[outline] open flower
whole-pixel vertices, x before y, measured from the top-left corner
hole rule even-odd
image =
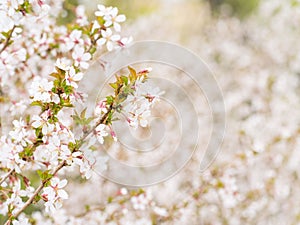
[[[67,185],[67,181],[66,179],[62,180],[56,177],[55,177],[51,179],[50,185],[49,187],[45,187],[43,191],[42,197],[46,202],[45,204],[46,208],[46,212],[53,212],[57,209],[61,207],[61,200],[63,200],[68,199],[68,195],[66,191],[62,189]]]
[[[108,135],[108,133],[104,130],[106,129],[106,125],[102,124],[100,124],[95,130],[95,132],[97,139],[99,142],[99,143],[103,144],[104,142],[104,137]]]
[[[26,125],[25,122],[21,119],[19,120],[15,120],[13,121],[14,129],[13,131],[9,132],[9,135],[17,142],[22,144],[22,146],[26,146],[26,142],[31,142],[27,139],[28,133],[26,129]]]
[[[80,25],[80,26],[84,26],[88,24],[88,20],[86,15],[85,12],[85,7],[83,5],[79,5],[76,9],[76,17],[77,15],[76,23]]]
[[[53,87],[53,82],[43,78],[36,78],[32,83],[32,84],[29,91],[32,97],[33,97],[33,101],[50,102],[51,102],[51,91]]]
[[[8,16],[7,12],[6,12],[2,10],[0,10],[0,31],[3,32],[7,32],[13,28],[14,24],[14,23],[11,17]]]
[[[113,8],[114,7],[109,6],[111,7],[106,7],[103,5],[100,4],[96,7],[98,7],[98,11],[95,12],[95,16],[100,17],[102,17],[110,15]]]
[[[131,37],[133,36],[128,36],[130,37],[125,37],[123,38],[118,42],[121,47],[127,46],[132,43],[133,38]]]
[[[20,218],[18,219],[13,221],[12,224],[13,225],[30,225],[28,218]]]
[[[97,41],[97,45],[100,46],[104,45],[106,42],[106,46],[108,50],[108,51],[112,51],[114,48],[114,44],[120,40],[120,35],[113,34],[112,30],[109,28],[105,29],[107,30],[101,30],[101,32],[102,38],[101,38]]]
[[[121,27],[119,23],[124,22],[126,19],[125,15],[118,15],[118,10],[115,6],[110,12],[109,14],[104,16],[105,23],[104,24],[105,27],[109,27],[109,26],[113,25],[115,31],[119,32],[121,31]]]
[[[70,63],[68,59],[64,58],[58,58],[56,61],[55,66],[62,70],[66,71],[69,70],[70,66]]]
[[[75,45],[82,45],[84,42],[82,38],[81,39],[82,31],[80,30],[73,30],[69,36],[66,41],[66,45],[68,50],[72,49]]]
[[[83,76],[83,73],[79,72],[80,73],[76,73],[75,69],[73,68],[75,67],[71,67],[66,73],[66,84],[71,86],[75,88],[78,88],[77,82],[81,80]]]
[[[99,101],[96,106],[94,112],[94,113],[96,116],[100,116],[106,113],[107,113],[107,108],[106,101],[102,101],[104,100],[100,101]]]
[[[91,54],[84,51],[84,48],[79,46],[76,46],[74,49],[73,54],[72,52],[72,57],[75,61],[75,63],[74,63],[76,67],[80,67],[84,69],[88,69],[89,65],[88,61],[91,59]]]

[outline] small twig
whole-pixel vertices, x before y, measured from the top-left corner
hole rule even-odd
[[[13,218],[17,218],[34,200],[34,199],[44,187],[45,185],[51,178],[44,180],[40,185],[35,191],[32,196],[28,199],[21,209],[15,213],[16,214],[10,216],[6,222],[5,225],[9,225]],[[59,164],[57,168],[54,170],[53,175],[54,177],[60,169],[63,168],[66,162],[67,161],[63,161],[63,162]]]
[[[33,194],[25,203],[22,208],[18,210],[15,214],[10,215],[5,224],[3,225],[10,225],[12,220],[17,217],[33,202],[35,198],[40,192],[51,178],[50,178],[43,181],[42,182],[38,187]],[[79,143],[80,143],[78,147],[79,149],[83,144],[84,140],[101,124],[105,124],[107,120],[109,115],[113,109],[114,102],[113,101],[110,105],[108,110],[94,126],[86,133],[81,137]],[[52,175],[55,176],[66,164],[66,160],[63,161],[63,162],[58,165],[58,166],[54,171]],[[117,97],[120,93],[122,86],[122,84],[118,89],[115,94],[115,97]]]
[[[12,169],[1,179],[0,184],[1,185],[14,171],[14,169]]]
[[[11,31],[10,32],[10,33],[5,42],[1,50],[0,51],[1,54],[9,45],[9,42],[12,36],[12,34],[14,30],[16,27],[15,25],[14,25]]]
[[[91,44],[87,51],[87,52],[91,52],[90,51],[93,47],[97,45],[97,41],[101,38],[102,38],[102,34],[101,36],[100,34],[97,38],[91,41]],[[102,25],[99,31],[99,32],[101,35],[101,30],[104,29],[102,30],[106,30],[106,28]]]
[[[10,225],[10,224],[13,219],[13,218],[17,218],[34,200],[34,199],[44,187],[45,185],[51,178],[44,180],[40,185],[35,191],[32,196],[28,199],[21,209],[20,209],[14,214],[9,217],[4,225]],[[84,140],[93,132],[95,128],[101,124],[106,122],[107,119],[109,114],[113,108],[113,103],[112,103],[108,111],[96,124],[90,131],[83,135],[84,136],[80,139],[80,143],[79,147],[81,147],[83,143]],[[66,161],[61,162],[58,166],[54,171],[52,175],[54,176],[66,165]],[[5,175],[8,176],[10,175]]]
[[[100,120],[87,132],[83,135],[80,141],[81,143],[79,146],[80,147],[81,147],[83,143],[82,143],[94,130],[101,124],[105,123],[107,119],[110,112],[112,111],[113,107],[112,108],[113,104],[111,104],[110,108],[108,110]]]
[[[108,110],[100,120],[94,125],[90,131],[86,132],[81,139],[81,143],[79,147],[83,144],[82,141],[86,139],[100,124],[105,124],[107,120],[109,115],[113,109],[114,102],[112,102],[109,107]],[[120,93],[122,87],[123,87],[121,84],[116,92],[115,97],[117,97]]]

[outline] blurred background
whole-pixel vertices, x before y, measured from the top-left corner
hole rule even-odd
[[[226,110],[227,128],[221,151],[210,168],[203,173],[198,172],[200,158],[197,151],[190,163],[179,173],[168,181],[143,189],[151,192],[155,201],[169,212],[169,216],[153,218],[150,210],[133,210],[134,218],[152,218],[153,224],[190,224],[194,225],[239,224],[300,224],[300,138],[300,103],[299,87],[300,65],[300,0],[212,0],[206,1],[196,0],[108,1],[82,1],[70,0],[65,2],[64,10],[59,19],[58,23],[66,23],[74,18],[73,12],[76,5],[80,3],[85,4],[91,18],[98,3],[117,6],[120,12],[128,17],[122,28],[123,34],[133,36],[134,40],[162,40],[178,44],[192,51],[207,63],[214,73],[223,93]],[[87,185],[92,190],[99,190],[99,199],[103,202],[121,187],[100,178],[90,181]],[[82,199],[95,203],[95,197],[83,193]],[[66,203],[74,213],[74,204],[78,201],[78,197]],[[78,185],[69,186],[70,190],[81,189],[84,184]],[[84,206],[77,206],[79,210]]]

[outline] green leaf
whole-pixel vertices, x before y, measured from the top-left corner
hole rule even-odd
[[[65,76],[65,70],[63,70],[56,66],[55,68],[59,75],[62,80]]]
[[[73,104],[69,103],[64,103],[63,106],[66,107],[73,107]]]
[[[6,39],[10,37],[11,33],[11,30],[10,30],[6,32],[1,32],[1,33]]]
[[[41,139],[43,135],[42,134],[41,130],[43,130],[41,128],[37,128],[35,131],[36,137],[39,139]]]
[[[86,121],[87,123],[88,125],[93,119],[94,121],[95,117],[89,117],[89,119],[88,117]]]
[[[50,173],[50,170],[43,171],[39,170],[37,170],[37,173],[39,176],[43,181],[50,180],[53,176],[54,175]]]
[[[128,66],[128,68],[130,72],[130,73],[133,77],[135,80],[137,77],[137,73],[136,72],[132,67]]]
[[[109,83],[109,84],[113,89],[117,89],[118,88],[118,84],[116,83]]]
[[[54,87],[59,88],[61,86],[61,82],[57,79],[53,81]],[[59,76],[59,75],[58,74],[58,76]]]
[[[30,115],[27,115],[25,119],[26,123],[29,124],[30,122]]]
[[[58,79],[60,78],[60,75],[58,73],[54,72],[49,75],[55,78]]]
[[[38,106],[42,107],[43,106],[42,102],[39,101],[35,101],[31,103],[30,106]]]
[[[41,198],[40,194],[36,195],[34,198],[34,202],[39,202]]]
[[[33,154],[33,149],[29,146],[27,146],[24,150],[25,156],[32,156]]]
[[[86,118],[86,112],[87,108],[85,108],[80,114],[79,116],[78,112],[75,111],[75,115],[72,115],[72,117],[75,123],[78,125],[88,126],[93,119],[94,121],[94,117],[93,116],[91,117]]]
[[[126,84],[124,85],[128,85],[128,77],[124,76],[121,76],[122,81]]]
[[[67,86],[64,90],[65,94],[68,95],[72,94],[73,92],[73,87],[71,86]]]
[[[90,49],[90,54],[92,54],[92,55],[96,52],[97,48],[95,47],[94,47]]]
[[[86,112],[87,108],[84,108],[80,115],[81,118],[85,118],[86,116]]]
[[[107,202],[110,203],[113,201],[113,197],[109,196]]]
[[[114,97],[111,95],[109,96],[107,96],[106,99],[107,104],[111,105],[114,101]]]

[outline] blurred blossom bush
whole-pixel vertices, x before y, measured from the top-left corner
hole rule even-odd
[[[198,173],[200,157],[197,153],[188,166],[177,175],[164,183],[141,189],[126,188],[106,181],[93,175],[88,153],[80,151],[84,141],[91,134],[101,143],[117,139],[111,125],[115,117],[122,114],[133,127],[146,126],[154,98],[159,99],[156,88],[148,88],[147,83],[149,69],[137,71],[130,67],[128,73],[117,76],[115,82],[111,83],[112,93],[97,103],[93,117],[87,117],[85,111],[73,112],[73,103],[85,100],[84,93],[77,92],[78,84],[97,54],[126,45],[130,39],[120,37],[120,25],[125,19],[116,8],[99,5],[92,21],[88,20],[81,5],[73,9],[74,21],[66,26],[57,25],[56,20],[62,9],[62,1],[19,0],[5,1],[0,2],[0,97],[2,133],[0,140],[0,168],[1,172],[0,203],[1,224],[25,225],[100,224],[117,225],[187,224],[195,225],[228,224],[233,225],[246,224],[300,224],[300,128],[299,82],[300,64],[300,47],[299,43],[300,11],[299,1],[261,1],[259,5],[254,1],[226,1],[234,10],[247,15],[243,21],[227,15],[212,16],[205,2],[166,1],[152,14],[137,18],[128,28],[127,32],[134,33],[136,39],[159,39],[182,43],[197,52],[212,67],[223,90],[227,114],[227,131],[221,153],[212,166],[203,173]],[[71,127],[74,121],[83,131],[79,139],[74,136]],[[80,175],[90,179],[82,180],[74,168],[78,168]],[[189,87],[189,83],[181,78],[181,84]],[[257,7],[251,16],[246,13]],[[101,169],[106,169],[104,157]],[[200,148],[205,148],[205,143],[199,143]],[[132,104],[133,98],[138,100],[136,104]],[[60,23],[68,23],[69,19]]]
[[[152,95],[152,88],[145,84],[150,69],[145,69],[139,72],[130,67],[128,75],[116,75],[116,81],[110,84],[113,94],[100,101],[96,106],[94,116],[90,117],[86,116],[86,108],[81,112],[74,111],[74,105],[85,101],[85,93],[77,92],[78,84],[93,61],[95,53],[109,51],[126,46],[132,38],[124,38],[120,37],[121,27],[120,23],[126,20],[125,15],[119,15],[116,7],[97,6],[94,20],[90,21],[86,18],[84,6],[77,6],[72,9],[75,16],[71,23],[66,26],[60,26],[56,24],[56,19],[62,8],[62,1],[45,2],[40,0],[19,0],[17,1],[1,1],[0,6],[0,47],[0,66],[1,114],[1,128],[8,124],[3,130],[0,140],[0,168],[1,172],[0,187],[0,211],[2,224],[30,224],[45,223],[43,218],[38,219],[24,213],[33,204],[43,201],[45,206],[43,215],[55,215],[56,210],[61,208],[64,200],[68,199],[69,195],[64,189],[68,182],[68,177],[61,178],[57,175],[67,168],[79,167],[80,174],[88,180],[91,176],[93,167],[92,158],[98,153],[87,147],[85,153],[82,146],[88,142],[88,138],[94,136],[102,145],[109,135],[117,142],[117,137],[111,126],[113,121],[118,118],[116,114],[125,116],[129,125],[135,128],[148,126],[147,120],[151,114],[151,107],[159,98],[156,88]],[[75,137],[73,130],[73,123],[82,127],[82,133],[79,137]],[[106,158],[102,158],[98,172],[105,169]]]
[[[300,48],[298,44],[300,14],[299,1],[261,1],[256,10],[241,20],[237,17],[226,14],[215,15],[208,10],[208,6],[203,1],[201,5],[194,2],[181,2],[173,6],[171,11],[165,11],[170,5],[164,7],[156,14],[163,15],[159,19],[155,16],[151,17],[151,24],[144,29],[147,19],[142,18],[134,24],[134,28],[141,32],[136,36],[141,39],[148,37],[182,43],[202,57],[213,69],[223,90],[227,115],[227,133],[225,137],[221,153],[209,169],[202,174],[197,173],[197,166],[199,160],[196,155],[193,163],[176,177],[163,185],[165,197],[160,194],[161,189],[152,188],[159,202],[165,204],[172,215],[171,223],[166,222],[161,224],[295,224],[299,224],[299,200],[300,169],[299,132],[300,116],[299,94]],[[162,20],[167,21],[165,26],[158,26]],[[169,199],[176,199],[171,204]]]
[[[222,11],[227,11],[227,13],[237,16],[240,18],[244,18],[250,15],[256,10],[259,5],[260,0],[251,0],[247,1],[239,0],[209,0],[209,2],[213,10],[217,12]]]

